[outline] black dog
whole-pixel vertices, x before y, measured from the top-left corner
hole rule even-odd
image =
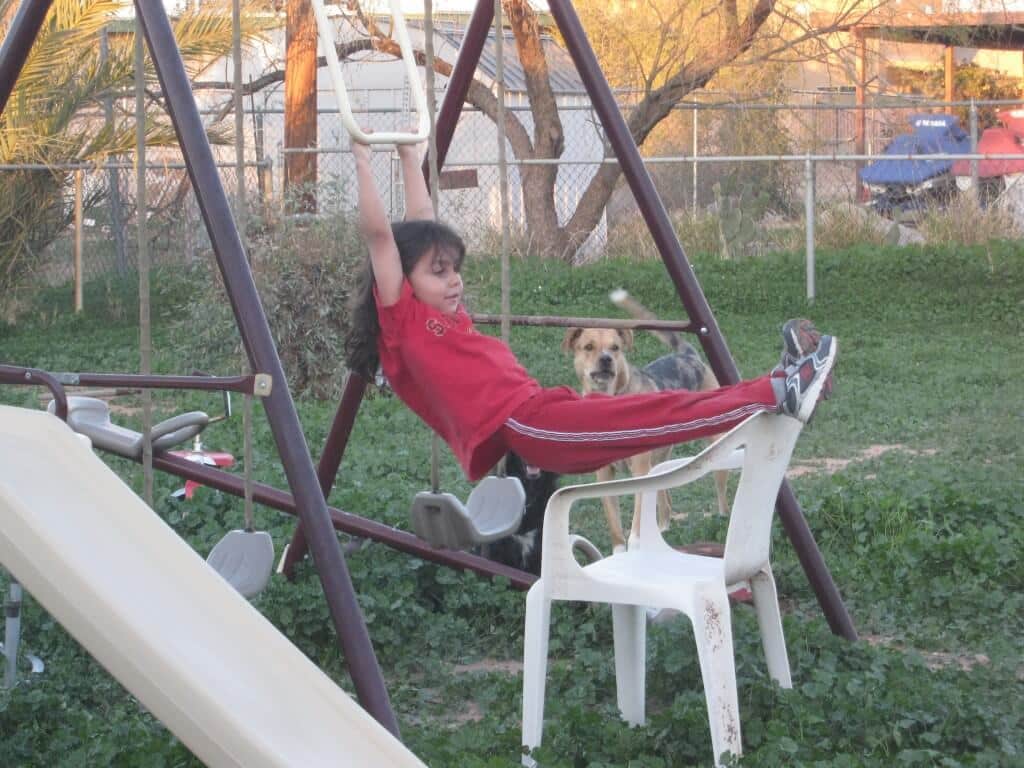
[[[506,457],[506,475],[520,479],[526,495],[526,505],[521,523],[515,534],[481,546],[478,551],[481,556],[536,575],[540,574],[543,522],[548,500],[557,489],[559,476],[555,473],[528,466],[516,453],[509,453]]]

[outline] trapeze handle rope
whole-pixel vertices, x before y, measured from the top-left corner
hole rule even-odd
[[[426,114],[429,140],[428,147],[428,186],[433,214],[436,221],[439,213],[437,141],[436,132],[436,100],[434,70],[433,25],[432,0],[424,0],[424,41],[426,98],[425,109],[420,111],[421,117]],[[439,492],[440,484],[439,470],[440,456],[440,440],[436,432],[433,432],[431,446],[431,482],[432,490],[435,494]],[[397,7],[397,0],[392,0],[393,7]],[[416,73],[416,83],[420,82]]]
[[[365,133],[355,121],[334,43],[334,30],[328,17],[322,0],[311,0],[318,31],[318,38],[326,61],[327,67],[335,92],[342,123],[352,138],[364,144],[413,144],[423,142],[431,132],[430,119],[428,115],[425,91],[420,82],[415,57],[404,17],[401,11],[400,0],[390,0],[392,19],[392,31],[399,45],[414,105],[419,117],[417,132],[383,132]]]
[[[494,0],[495,34],[495,50],[496,64],[495,79],[497,102],[497,126],[501,246],[500,262],[501,268],[501,338],[507,345],[510,341],[510,265],[509,256],[510,244],[509,197],[505,123],[504,55],[504,26],[501,0]]]
[[[510,317],[511,313],[510,296],[510,263],[509,259],[510,241],[508,173],[506,152],[504,66],[504,26],[501,0],[494,0],[495,32],[495,53],[496,61],[495,80],[497,103],[497,117],[496,121],[498,150],[498,169],[501,239],[500,267],[501,273],[501,338],[506,344],[510,344]],[[506,461],[503,456],[498,465],[498,476],[506,477]]]
[[[253,417],[252,396],[245,393],[243,405],[243,451],[244,473],[244,511],[245,529],[248,533],[254,530],[253,506],[253,483],[252,478],[253,446]]]

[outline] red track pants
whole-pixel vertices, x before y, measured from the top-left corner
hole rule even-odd
[[[777,399],[768,375],[710,391],[676,390],[613,396],[599,394],[581,395],[567,386],[545,389],[514,411],[499,433],[501,440],[528,463],[547,470],[567,474],[591,472],[610,463],[646,451],[725,432],[754,413],[777,409]]]

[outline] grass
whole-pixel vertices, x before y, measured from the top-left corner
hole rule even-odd
[[[1024,508],[1020,493],[1024,258],[1017,242],[976,247],[863,248],[818,252],[818,301],[810,308],[803,297],[803,262],[793,254],[733,262],[698,258],[694,268],[743,375],[753,376],[777,362],[777,327],[786,316],[807,315],[843,339],[837,393],[802,436],[793,463],[835,462],[835,472],[811,471],[793,480],[806,517],[863,640],[852,645],[830,634],[791,546],[777,526],[774,554],[795,688],[784,692],[767,681],[752,612],[742,605],[733,611],[745,766],[1024,766],[1024,564]],[[523,594],[372,545],[353,553],[348,563],[408,746],[431,766],[517,766]],[[603,607],[555,606],[545,740],[538,756],[544,766],[675,766],[706,763],[710,747],[704,702],[689,626],[684,620],[652,628],[649,641],[649,724],[630,730],[615,717],[609,611]],[[190,766],[198,763],[29,598],[24,615],[25,648],[46,660],[46,673],[0,695],[0,764],[16,766]],[[18,326],[0,326],[0,359],[56,370],[136,370],[136,309],[131,285],[93,284],[86,296],[87,314],[68,315],[69,291],[42,294]],[[405,529],[411,496],[429,483],[429,434],[395,398],[374,397],[364,402],[331,503]],[[593,316],[612,314],[607,290],[623,285],[664,318],[682,316],[670,282],[659,262],[615,260],[577,268],[533,260],[513,263],[514,312]],[[304,564],[294,585],[276,578],[255,605],[335,680],[350,687],[315,574]],[[241,524],[241,502],[204,489],[187,509],[166,499],[179,482],[157,475],[157,512],[204,555],[226,531]],[[156,367],[163,372],[185,372],[198,354],[193,341],[171,330],[190,289],[168,274],[154,281]],[[571,365],[559,350],[559,329],[515,329],[512,345],[526,367],[547,385],[572,383]],[[680,541],[716,539],[724,533],[709,484],[675,507],[692,513],[671,532]],[[466,268],[476,310],[497,311],[500,279],[494,260],[474,260]],[[302,398],[297,407],[314,455],[323,443],[335,404]],[[280,487],[285,483],[264,420],[256,418],[255,475]],[[204,438],[210,446],[242,454],[240,418],[210,427]],[[157,400],[166,413],[197,407],[217,411],[215,396],[162,393]],[[292,520],[257,507],[257,526],[271,532],[279,551],[291,536]],[[607,550],[601,512],[594,506],[579,516],[584,532]],[[38,408],[38,391],[3,386],[0,401]],[[448,456],[442,464],[442,485],[464,497],[469,488]],[[643,336],[634,355],[640,361],[661,353],[656,341]],[[113,467],[138,489],[142,484],[137,467],[113,460]]]

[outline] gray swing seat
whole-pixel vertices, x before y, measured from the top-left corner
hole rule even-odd
[[[82,396],[67,397],[68,407],[67,423],[72,430],[89,438],[96,447],[133,460],[139,460],[143,450],[143,434],[115,424],[111,420],[108,402],[95,398]],[[153,451],[166,450],[195,437],[207,426],[210,420],[206,412],[194,411],[177,415],[154,425],[150,431]],[[50,401],[47,411],[55,413],[57,401]]]
[[[245,598],[254,597],[265,589],[270,580],[274,565],[274,548],[272,538],[268,532],[237,529],[228,532],[213,548],[207,558],[207,563],[216,571]]]
[[[519,478],[488,476],[475,486],[465,505],[452,494],[424,492],[417,494],[412,505],[411,514],[414,533],[434,546],[452,549],[466,549],[511,535],[518,529],[525,509],[526,495]]]

